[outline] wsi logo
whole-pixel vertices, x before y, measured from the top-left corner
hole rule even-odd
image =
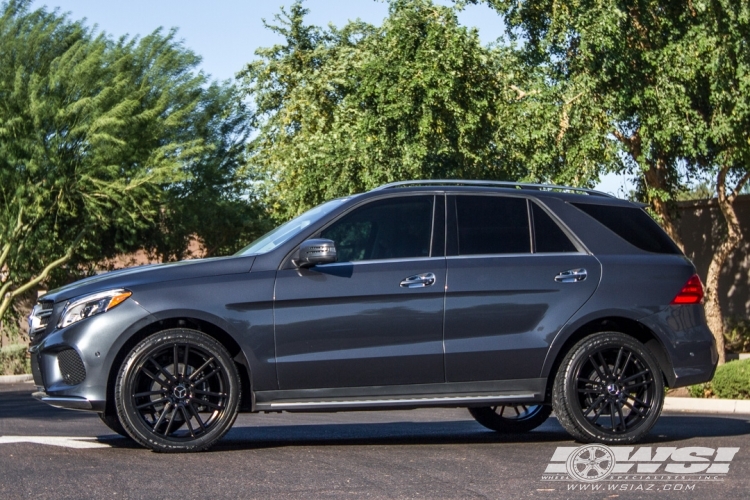
[[[604,480],[615,481],[637,481],[641,480],[658,481],[689,480],[712,481],[721,480],[729,471],[729,465],[740,448],[676,447],[617,447],[610,447],[598,444],[592,444],[579,447],[557,447],[542,477],[543,480],[596,482]]]

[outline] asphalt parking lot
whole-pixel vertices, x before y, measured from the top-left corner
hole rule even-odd
[[[546,472],[559,447],[577,447],[554,418],[527,435],[504,436],[484,429],[463,409],[307,414],[241,414],[231,432],[210,452],[184,455],[163,455],[140,448],[127,439],[112,434],[95,415],[52,408],[31,399],[32,383],[0,385],[0,499],[127,498],[586,498],[750,498],[750,419],[740,417],[664,414],[646,441],[634,448],[642,458],[652,451],[691,447],[693,462],[674,466],[700,467],[711,448],[738,448],[724,474],[638,475],[592,482],[553,479]],[[666,467],[655,463],[657,452],[649,467]]]

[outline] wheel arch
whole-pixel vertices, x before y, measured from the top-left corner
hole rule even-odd
[[[164,330],[176,328],[186,328],[196,330],[209,335],[225,347],[234,360],[240,375],[240,381],[244,396],[240,403],[240,411],[251,410],[254,405],[254,399],[252,391],[251,372],[250,366],[244,352],[238,343],[226,330],[215,324],[204,319],[187,316],[176,316],[159,319],[143,327],[131,335],[120,348],[115,356],[109,371],[106,388],[106,397],[105,414],[110,415],[116,413],[114,398],[115,384],[119,370],[126,357],[136,345],[148,337]]]
[[[558,336],[553,343],[553,350],[555,343],[559,346],[545,362],[541,376],[547,379],[547,387],[545,397],[545,401],[549,400],[555,375],[563,359],[573,346],[581,340],[596,333],[610,331],[623,333],[634,338],[646,346],[654,356],[659,366],[667,386],[672,386],[675,382],[675,376],[671,361],[662,342],[652,330],[636,320],[622,316],[608,316],[590,320],[577,327],[563,340]]]

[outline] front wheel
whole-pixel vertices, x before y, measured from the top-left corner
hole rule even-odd
[[[224,347],[213,338],[201,332],[187,329],[171,329],[154,334],[136,345],[122,365],[115,385],[115,402],[119,419],[127,433],[140,444],[155,451],[164,452],[198,451],[208,449],[229,430],[237,416],[240,397],[240,384],[237,369],[231,357]]]
[[[586,337],[575,345],[564,358],[555,377],[552,394],[553,407],[559,422],[574,438],[582,442],[597,442],[605,444],[628,444],[637,442],[649,432],[660,415],[664,399],[664,383],[658,363],[645,346],[634,338],[618,332],[605,332]]]
[[[123,427],[116,414],[99,413],[98,415],[103,423],[111,430],[123,437],[130,438],[130,437],[127,433]]]
[[[548,405],[526,405],[518,404],[516,405],[504,405],[488,407],[469,408],[469,412],[482,426],[501,433],[518,433],[531,431],[546,421],[552,413],[552,408]]]

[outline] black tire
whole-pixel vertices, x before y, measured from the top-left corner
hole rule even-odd
[[[586,337],[575,345],[564,358],[555,377],[552,394],[552,402],[557,419],[567,432],[580,442],[596,442],[606,444],[629,444],[637,442],[649,432],[660,415],[664,400],[664,381],[657,361],[644,345],[630,336],[617,332],[603,332]]]
[[[125,431],[138,443],[157,452],[186,452],[206,450],[223,437],[235,421],[238,412],[241,388],[237,369],[227,350],[213,338],[198,331],[186,329],[170,329],[155,334],[143,340],[129,354],[120,369],[115,386],[115,401],[118,417]]]
[[[528,432],[536,428],[542,424],[548,419],[552,412],[552,407],[548,405],[517,405],[503,405],[491,407],[468,408],[471,414],[482,426],[500,433],[517,433]]]
[[[117,415],[111,414],[99,413],[98,415],[103,423],[111,430],[120,435],[129,439],[131,439],[130,435],[126,431],[117,417]]]

